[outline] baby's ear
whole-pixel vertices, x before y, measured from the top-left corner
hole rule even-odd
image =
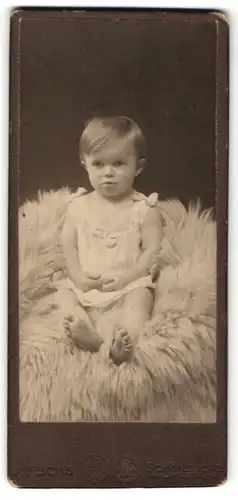
[[[141,158],[138,163],[138,164],[135,176],[138,177],[139,175],[145,167],[146,165],[146,160],[145,158]]]
[[[83,168],[86,168],[86,163],[84,158],[82,157],[80,157],[80,163]]]

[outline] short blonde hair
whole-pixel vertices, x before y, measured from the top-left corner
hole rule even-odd
[[[112,139],[122,139],[124,138],[133,143],[138,161],[146,158],[146,145],[144,136],[138,125],[130,118],[123,116],[115,116],[111,117],[95,117],[87,122],[79,142],[79,153],[81,162],[84,163],[84,155],[88,155],[101,149],[106,143]]]

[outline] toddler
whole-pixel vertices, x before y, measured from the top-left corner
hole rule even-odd
[[[62,233],[62,245],[65,256],[68,279],[63,291],[64,299],[73,301],[74,307],[73,315],[66,317],[64,324],[65,331],[72,337],[79,347],[94,352],[98,351],[103,341],[100,335],[96,331],[88,313],[92,307],[102,310],[112,306],[118,301],[122,300],[121,322],[115,329],[110,354],[113,361],[118,364],[130,359],[133,351],[134,340],[150,316],[153,304],[154,286],[152,271],[160,248],[162,237],[162,226],[157,202],[158,194],[154,193],[148,197],[134,190],[134,182],[146,164],[145,139],[138,125],[128,117],[117,117],[94,118],[87,123],[80,140],[79,148],[81,164],[86,169],[93,192],[87,193],[85,189],[79,189],[76,195],[69,204],[65,223]]]

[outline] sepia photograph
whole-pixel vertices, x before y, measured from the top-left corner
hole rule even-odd
[[[104,11],[100,14],[26,16],[21,20],[17,45],[18,69],[17,113],[18,201],[19,409],[20,422],[97,422],[192,423],[209,424],[217,421],[217,302],[216,107],[216,63],[217,32],[214,15],[165,14],[153,15]]]

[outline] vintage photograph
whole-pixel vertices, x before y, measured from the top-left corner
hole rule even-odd
[[[126,422],[215,423],[217,410],[216,357],[216,262],[217,240],[216,214],[216,28],[212,14],[190,19],[182,14],[154,16],[106,13],[94,15],[22,18],[18,44],[19,93],[18,98],[19,212],[18,225],[19,269],[19,413],[20,422]]]

